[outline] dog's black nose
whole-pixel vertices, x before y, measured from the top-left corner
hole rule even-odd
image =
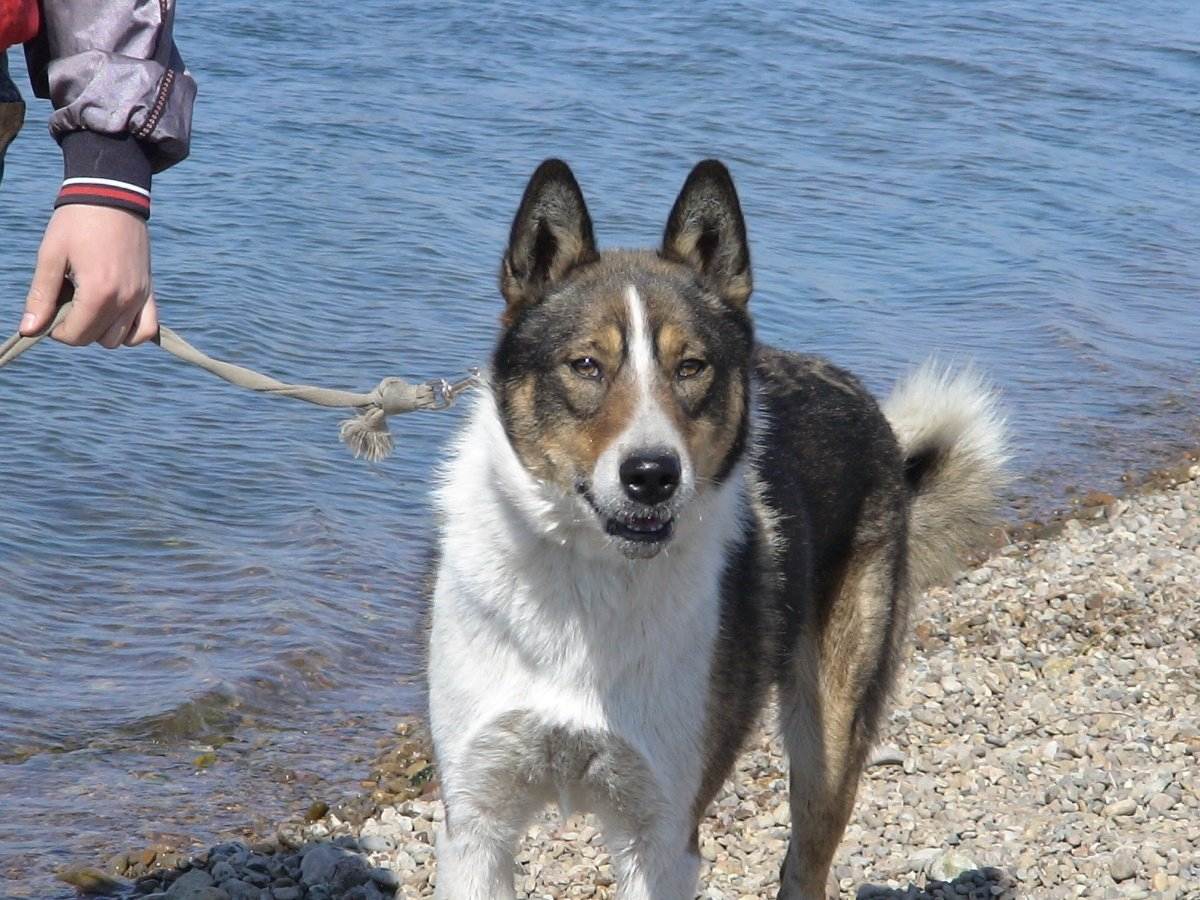
[[[679,458],[676,453],[656,451],[631,455],[622,462],[619,473],[625,492],[632,500],[649,505],[664,502],[672,496],[678,486],[681,475],[681,467]]]

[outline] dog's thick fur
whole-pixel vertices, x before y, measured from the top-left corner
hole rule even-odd
[[[772,689],[777,695],[780,728],[791,762],[792,839],[781,872],[780,898],[824,898],[827,878],[901,653],[910,600],[925,584],[953,572],[959,552],[980,538],[992,511],[1002,458],[1002,431],[991,397],[977,378],[926,368],[899,388],[882,411],[855,377],[821,359],[756,345],[748,311],[751,277],[745,226],[730,174],[715,160],[695,167],[675,204],[659,252],[597,252],[583,195],[566,164],[551,159],[536,170],[518,211],[500,275],[507,310],[489,381],[461,434],[438,493],[442,532],[434,592],[429,681],[431,721],[447,816],[438,844],[437,894],[445,900],[512,898],[514,849],[534,813],[548,801],[599,815],[624,900],[691,900],[698,881],[697,827]]]

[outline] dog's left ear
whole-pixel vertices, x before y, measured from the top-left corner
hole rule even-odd
[[[531,176],[512,226],[509,245],[501,267],[500,288],[508,304],[503,318],[508,325],[520,308],[538,299],[555,283],[576,267],[598,259],[591,220],[580,188],[570,168],[562,160],[546,159]]]
[[[740,306],[746,304],[753,289],[746,229],[738,197],[729,170],[719,161],[710,159],[697,164],[688,177],[671,211],[665,231],[660,255],[665,259],[690,266],[702,275],[716,293],[729,303]]]

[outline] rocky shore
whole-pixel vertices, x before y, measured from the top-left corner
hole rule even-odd
[[[872,766],[863,780],[854,816],[837,854],[833,876],[839,896],[865,898],[1200,898],[1200,466],[1178,470],[1179,483],[1125,499],[1102,496],[1051,538],[1010,543],[946,588],[928,592],[915,614],[911,655]],[[436,876],[432,845],[442,813],[423,739],[405,722],[358,799],[329,808],[316,802],[304,822],[291,823],[258,844],[229,843],[191,857],[122,854],[100,869],[74,869],[64,877],[82,890],[185,900],[365,900],[431,897]],[[703,898],[773,898],[788,828],[785,771],[778,744],[764,726],[753,741],[702,828]],[[519,856],[518,897],[604,898],[613,896],[612,866],[593,821],[579,816],[563,822],[547,812],[524,843]]]

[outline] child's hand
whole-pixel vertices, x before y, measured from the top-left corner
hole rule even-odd
[[[97,341],[107,348],[137,345],[155,336],[159,328],[151,278],[149,235],[145,221],[126,210],[82,204],[71,204],[55,209],[43,238],[19,331],[27,336],[41,331],[54,317],[65,274],[69,271],[75,284],[74,309],[50,336],[66,344],[81,346]]]

